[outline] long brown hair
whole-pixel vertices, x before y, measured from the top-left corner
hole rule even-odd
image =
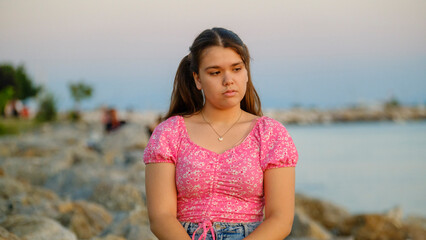
[[[239,37],[238,35],[231,31],[223,28],[213,28],[205,30],[197,36],[192,45],[189,49],[190,53],[181,60],[175,77],[169,110],[165,117],[165,119],[175,115],[191,115],[201,110],[204,104],[204,100],[201,91],[197,89],[193,77],[193,72],[199,74],[199,66],[202,52],[205,49],[212,46],[219,46],[232,49],[239,54],[247,70],[248,78],[246,92],[241,102],[241,109],[258,116],[263,116],[260,99],[255,89],[251,79],[250,68],[250,55],[247,47]]]

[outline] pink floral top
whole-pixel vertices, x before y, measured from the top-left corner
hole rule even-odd
[[[177,204],[177,219],[181,221],[200,223],[211,222],[255,222],[263,220],[264,195],[263,188],[263,172],[269,168],[294,167],[298,159],[298,154],[292,139],[283,125],[274,119],[264,116],[257,119],[253,128],[246,138],[238,145],[220,154],[214,152],[204,148],[192,142],[187,132],[183,117],[174,115],[156,127],[144,152],[144,164],[155,163],[174,163],[176,168]]]

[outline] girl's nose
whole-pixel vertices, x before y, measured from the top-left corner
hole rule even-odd
[[[224,85],[228,85],[232,83],[233,82],[231,74],[227,72],[225,72],[223,76],[223,83]]]

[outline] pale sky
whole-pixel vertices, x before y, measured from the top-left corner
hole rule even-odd
[[[77,0],[69,1],[47,0],[0,0],[0,63],[25,64],[27,71],[37,83],[43,84],[56,95],[62,110],[72,106],[67,87],[68,82],[82,79],[95,87],[95,96],[83,106],[89,108],[105,104],[121,108],[131,107],[140,110],[165,110],[168,106],[174,75],[180,59],[188,53],[188,49],[195,37],[204,29],[218,26],[230,29],[237,33],[248,46],[252,56],[252,76],[265,108],[287,108],[296,104],[327,108],[382,101],[393,95],[405,103],[414,104],[426,103],[426,0],[349,0],[237,1],[195,1]]]

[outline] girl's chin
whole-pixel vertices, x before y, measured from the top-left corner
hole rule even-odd
[[[221,104],[221,109],[230,109],[238,107],[240,107],[240,102],[242,101],[238,101],[236,98],[235,101],[229,101],[225,103]]]

